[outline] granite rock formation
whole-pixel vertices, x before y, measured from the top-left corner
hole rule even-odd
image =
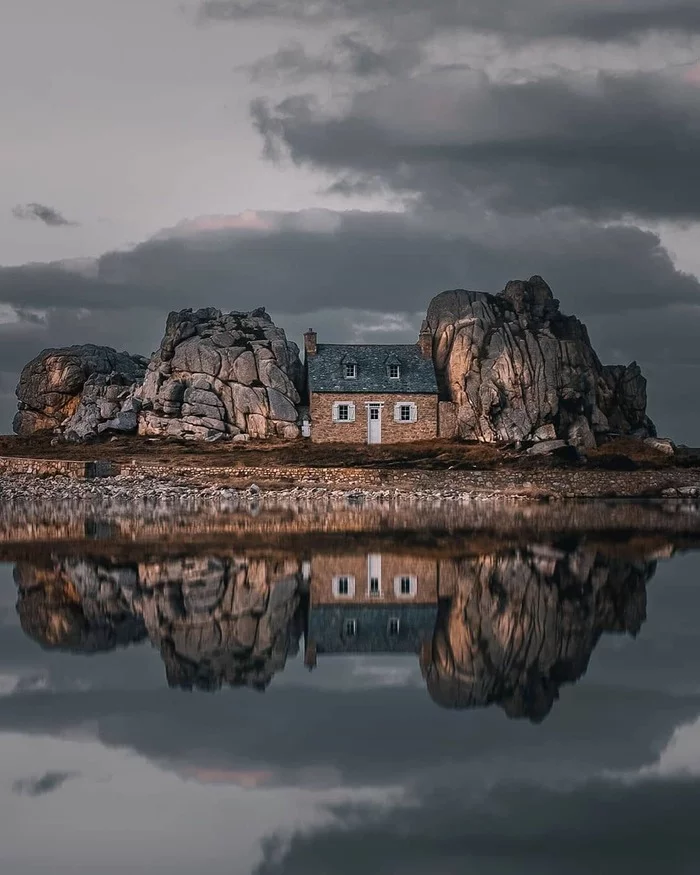
[[[150,362],[143,384],[134,395],[141,406],[138,429],[140,434],[198,439],[216,439],[225,435],[259,437],[276,436],[291,439],[299,436],[298,418],[299,392],[302,376],[298,347],[287,339],[283,330],[276,327],[263,307],[249,313],[235,312],[224,314],[213,308],[183,311],[169,314],[163,341]]]
[[[148,638],[161,653],[169,686],[191,689],[215,690],[225,685],[265,689],[276,672],[283,669],[288,655],[297,653],[301,629],[300,563],[295,560],[277,560],[264,558],[199,556],[119,565],[85,559],[57,561],[47,568],[19,562],[14,569],[19,592],[17,609],[24,632],[45,647],[84,652],[113,649]]]
[[[432,334],[433,357],[442,397],[456,405],[459,437],[480,441],[561,440],[582,448],[592,448],[606,434],[630,434],[643,437],[656,435],[653,424],[646,415],[646,382],[635,362],[627,366],[603,366],[592,348],[585,325],[573,316],[563,316],[549,286],[537,275],[526,281],[510,281],[499,295],[465,290],[445,291],[431,301],[423,330]]]
[[[509,717],[541,721],[549,713],[563,683],[573,683],[585,673],[592,652],[603,632],[637,634],[646,616],[646,584],[657,568],[654,561],[609,558],[583,546],[567,553],[549,545],[533,545],[527,548],[499,554],[464,558],[441,567],[441,578],[451,579],[452,597],[439,613],[430,653],[422,656],[422,668],[432,700],[447,708],[471,708],[499,704]]]
[[[109,348],[88,344],[80,346],[44,350],[24,367],[16,391],[20,406],[13,423],[14,432],[22,436],[28,436],[37,432],[60,430],[67,426],[77,435],[85,437],[108,428],[124,431],[135,431],[134,418],[122,416],[129,411],[123,407],[134,386],[143,379],[148,359]]]

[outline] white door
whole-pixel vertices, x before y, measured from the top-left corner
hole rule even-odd
[[[368,554],[367,561],[368,587],[368,596],[376,598],[381,596],[382,589],[381,560],[381,554]]]
[[[367,409],[368,423],[368,436],[367,440],[368,444],[377,444],[381,443],[381,404],[369,404]]]

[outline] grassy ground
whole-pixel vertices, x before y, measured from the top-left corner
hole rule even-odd
[[[582,464],[566,456],[530,457],[507,447],[475,442],[447,441],[430,441],[399,445],[317,444],[304,440],[289,442],[270,440],[241,443],[208,443],[146,438],[134,436],[106,439],[86,444],[61,443],[52,447],[50,436],[23,438],[0,435],[0,456],[64,459],[111,459],[117,461],[134,460],[162,464],[217,466],[363,467],[389,469],[478,469],[511,468],[526,470],[548,467],[570,467]],[[681,450],[671,458],[635,439],[620,437],[588,453],[587,467],[615,470],[655,469],[675,467],[700,467],[700,450]]]

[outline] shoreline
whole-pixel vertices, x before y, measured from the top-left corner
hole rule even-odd
[[[232,494],[251,489],[286,500],[291,497],[301,500],[327,494],[339,498],[360,491],[368,501],[399,499],[410,502],[533,501],[680,499],[700,499],[700,469],[669,468],[625,471],[564,467],[543,468],[525,471],[507,467],[469,470],[390,469],[386,468],[274,466],[209,466],[166,463],[139,464],[135,461],[128,466],[95,468],[100,462],[74,462],[86,476],[79,476],[72,471],[56,472],[52,462],[47,468],[43,460],[23,459],[18,464],[4,467],[0,459],[0,502],[33,501],[91,500],[97,496],[135,501],[155,496],[160,501],[214,500],[226,502]]]

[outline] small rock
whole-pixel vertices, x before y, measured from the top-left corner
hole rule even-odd
[[[644,438],[644,444],[666,455],[671,456],[675,454],[675,446],[671,440],[662,438],[650,437]]]
[[[566,441],[560,439],[558,440],[554,440],[542,441],[533,445],[527,450],[527,454],[535,456],[546,455],[563,448],[567,446]]]

